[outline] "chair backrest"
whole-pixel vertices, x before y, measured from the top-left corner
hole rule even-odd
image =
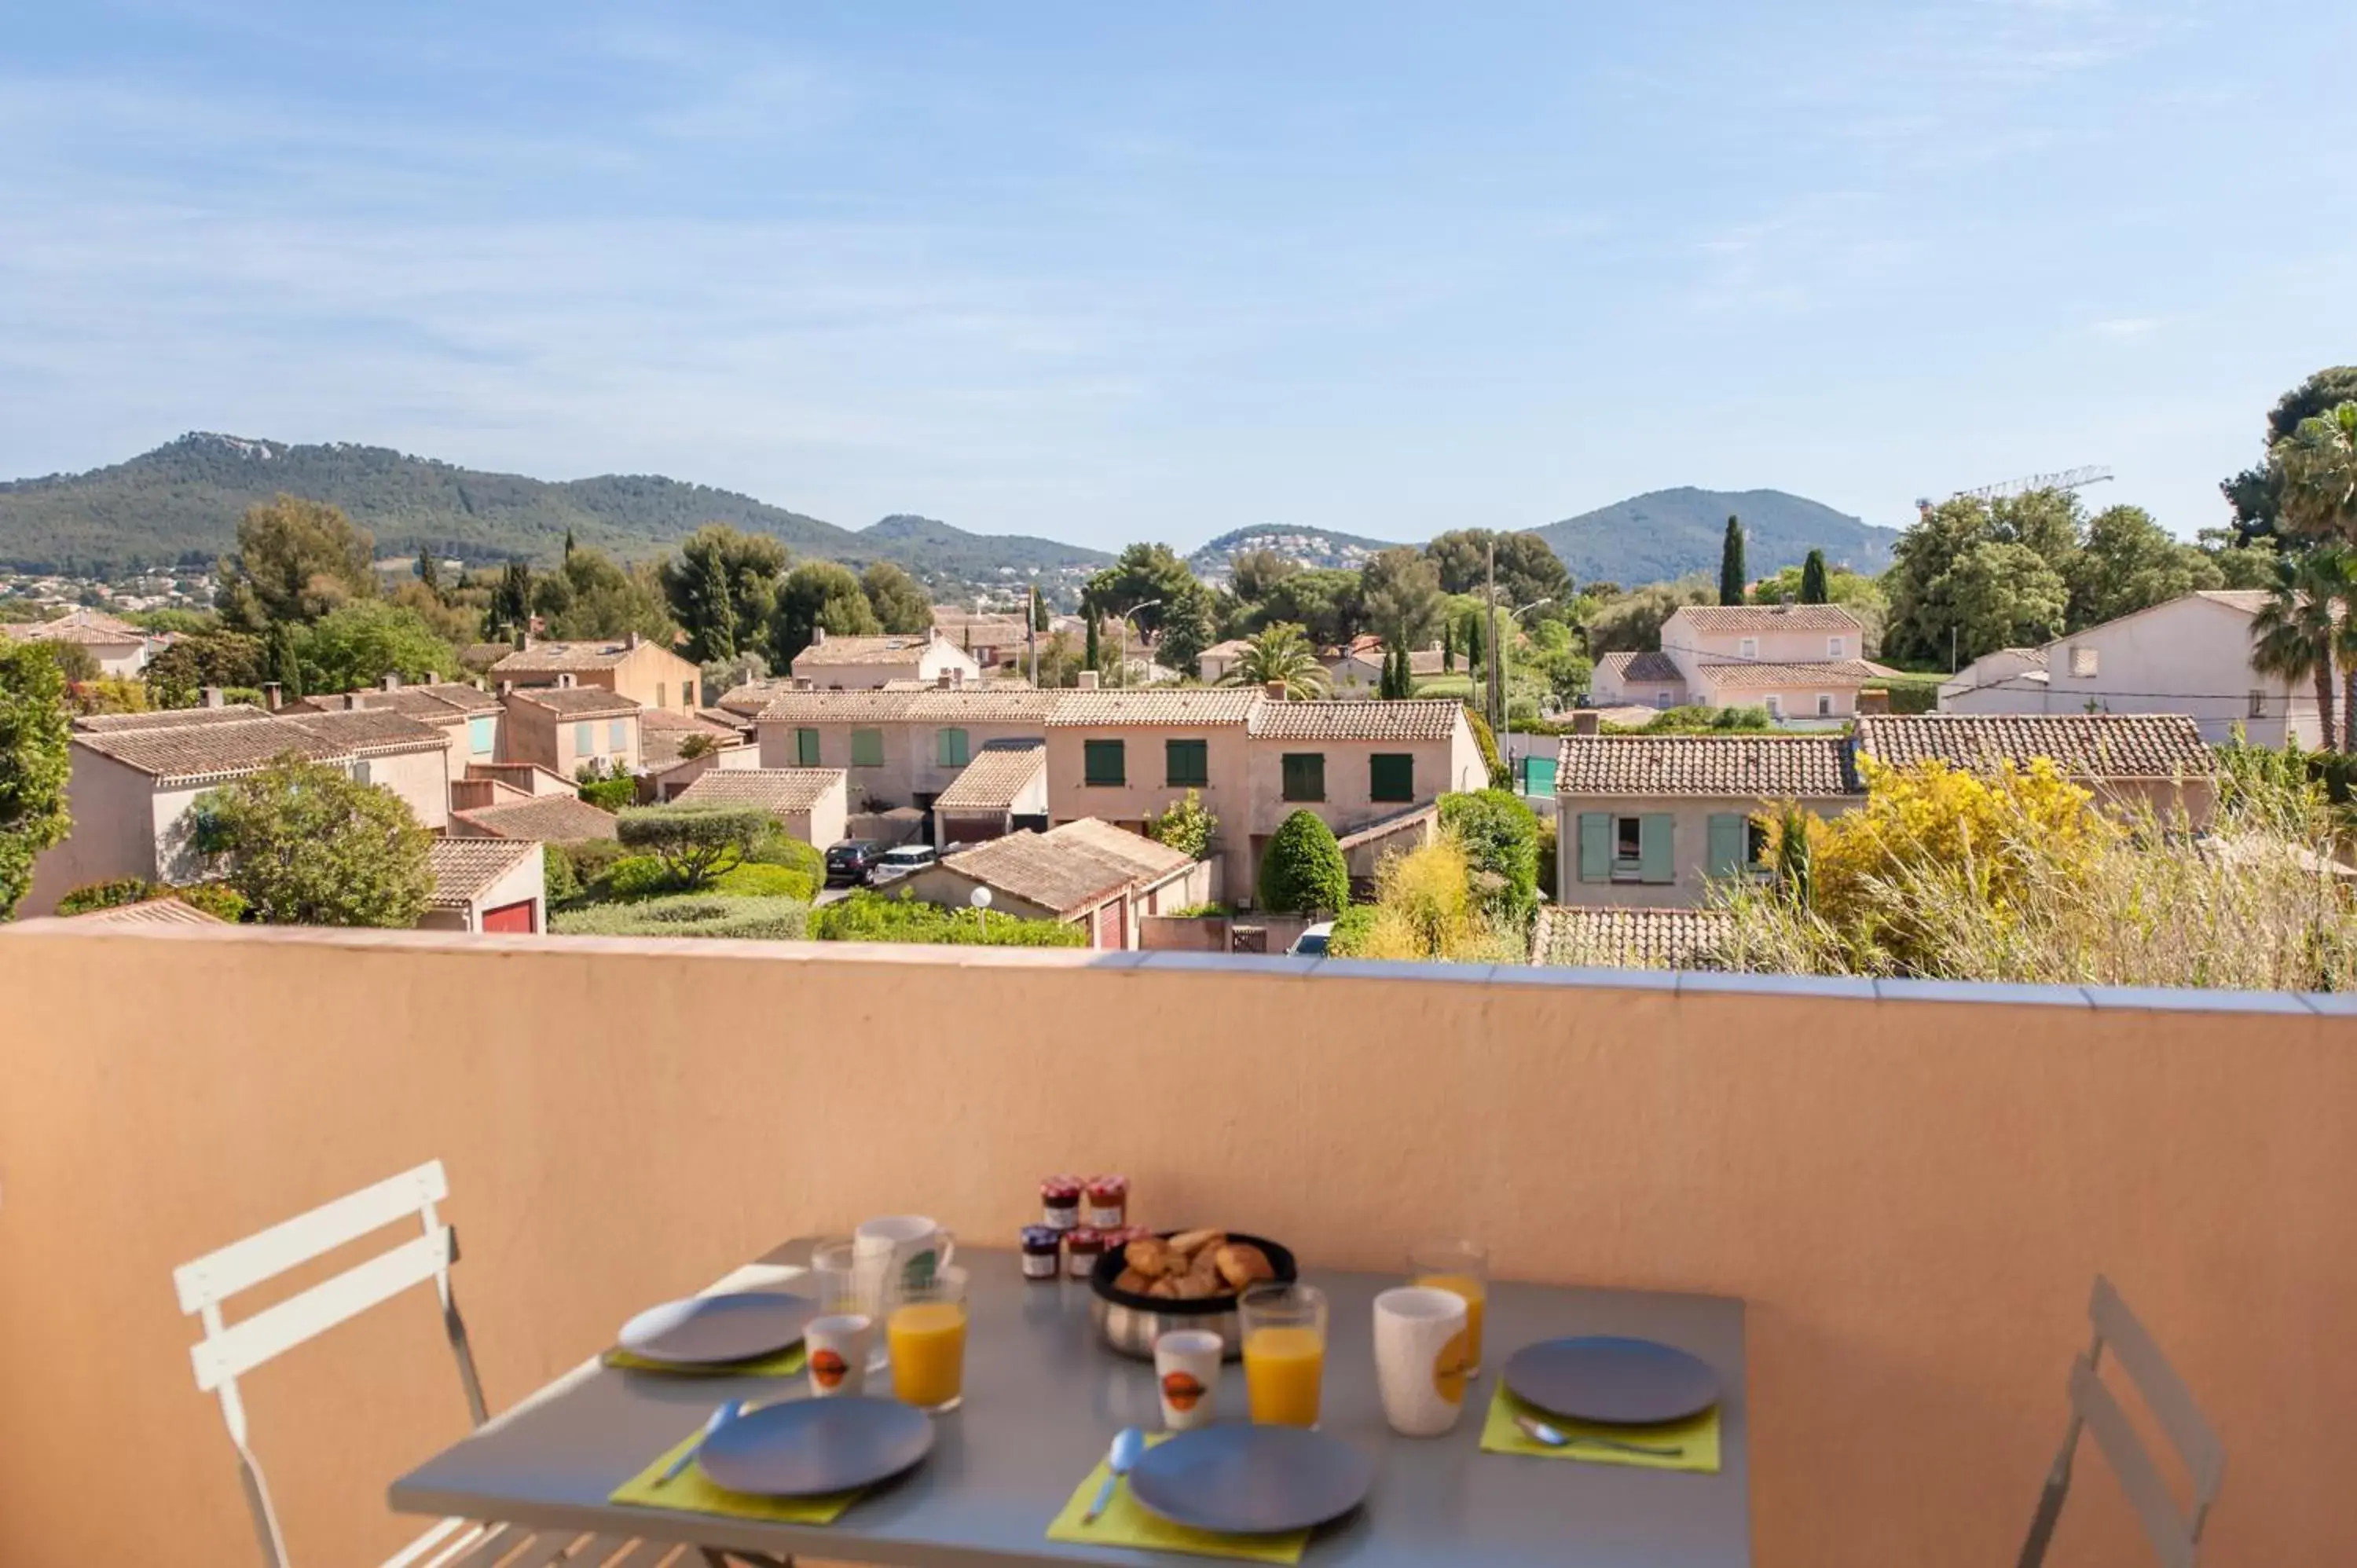
[[[174,1271],[181,1311],[200,1316],[206,1336],[190,1348],[197,1386],[218,1395],[232,1439],[266,1563],[284,1568],[285,1552],[260,1467],[248,1448],[246,1419],[235,1383],[239,1377],[409,1288],[434,1281],[474,1423],[486,1420],[479,1385],[452,1291],[449,1272],[458,1254],[455,1232],[437,1219],[436,1205],[448,1197],[445,1169],[437,1159],[347,1196],[208,1254]],[[231,1325],[221,1309],[228,1299],[411,1215],[420,1223],[421,1234]]]
[[[2091,1434],[2132,1506],[2162,1568],[2195,1568],[2207,1518],[2223,1479],[2224,1447],[2183,1382],[2142,1324],[2105,1277],[2097,1276],[2090,1305],[2093,1341],[2073,1362],[2069,1383],[2072,1418],[2020,1561],[2021,1568],[2035,1568],[2041,1562],[2070,1482],[2072,1462],[2082,1429]],[[2183,1463],[2190,1482],[2190,1509],[2180,1509],[2166,1478],[2119,1402],[2098,1373],[2106,1348]]]

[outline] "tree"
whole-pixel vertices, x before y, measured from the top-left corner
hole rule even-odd
[[[43,644],[0,642],[0,919],[8,918],[30,887],[34,863],[40,854],[64,840],[71,825],[66,793],[70,763],[70,728],[62,674]]]
[[[669,647],[676,631],[658,568],[645,563],[624,567],[595,546],[568,550],[558,570],[543,577],[533,594],[534,606],[544,618],[546,634],[554,639],[581,640],[616,639],[634,632],[646,639]]]
[[[294,628],[287,623],[280,622],[272,625],[265,639],[265,667],[270,682],[280,685],[282,699],[288,701],[298,700],[306,694],[299,649]]]
[[[2357,543],[2357,402],[2351,402],[2301,422],[2292,435],[2276,445],[2270,463],[2278,477],[2277,532],[2294,539]]]
[[[1318,646],[1343,644],[1366,627],[1360,573],[1338,569],[1296,570],[1276,580],[1259,605],[1254,619],[1258,626],[1287,620],[1303,628],[1307,636]]]
[[[771,537],[742,532],[721,523],[711,523],[698,529],[681,542],[678,554],[662,566],[661,581],[674,619],[689,637],[687,657],[698,662],[729,657],[769,629],[776,613],[780,582],[789,558],[785,546]]]
[[[332,612],[296,636],[306,688],[314,693],[339,693],[376,685],[392,673],[412,682],[457,670],[457,653],[414,612],[376,601],[349,604]]]
[[[1285,819],[1264,850],[1258,884],[1260,904],[1272,912],[1331,916],[1348,906],[1349,878],[1345,860],[1331,829],[1314,813],[1298,808]]]
[[[883,629],[856,575],[846,567],[831,561],[808,561],[788,573],[777,594],[770,627],[770,653],[774,668],[788,669],[795,656],[816,640],[819,630],[833,636],[877,635]]]
[[[431,547],[421,545],[415,571],[416,579],[439,599],[442,591],[438,559]]]
[[[1045,634],[1050,630],[1050,619],[1047,603],[1039,588],[1036,585],[1029,589],[1030,628],[1035,633]]]
[[[1487,580],[1487,547],[1494,542],[1498,590],[1503,602],[1517,605],[1569,598],[1574,588],[1570,574],[1543,537],[1534,532],[1501,532],[1475,529],[1443,532],[1425,547],[1438,573],[1443,592],[1449,594],[1482,593]]]
[[[1101,671],[1103,667],[1099,619],[1093,611],[1084,611],[1085,628],[1084,667],[1092,671]]]
[[[486,615],[486,628],[494,639],[502,639],[530,628],[533,591],[530,568],[523,561],[507,562],[492,589]]]
[[[1484,657],[1486,635],[1482,609],[1468,610],[1463,621],[1463,641],[1466,651],[1466,662],[1469,672],[1477,675],[1480,672]]]
[[[1298,564],[1265,547],[1238,553],[1230,562],[1230,582],[1240,601],[1256,605],[1265,602],[1277,583],[1301,570]]]
[[[2072,556],[2066,577],[2071,594],[2066,625],[2070,630],[2102,623],[2196,591],[2223,586],[2223,576],[2217,565],[2199,549],[2173,539],[2141,508],[2116,505],[2096,515],[2088,524],[2085,540]]]
[[[1086,660],[1082,649],[1070,632],[1060,630],[1048,635],[1038,645],[1037,684],[1043,690],[1075,685],[1078,671],[1095,667]]]
[[[183,637],[154,657],[142,673],[154,703],[166,709],[194,706],[205,687],[254,687],[264,683],[267,645],[262,637],[222,629]]]
[[[2004,647],[2040,644],[2059,634],[2068,616],[2069,590],[2061,576],[2028,545],[1984,540],[1964,553],[1933,588],[1950,608],[1957,638],[1955,655],[1961,664]]]
[[[692,892],[742,863],[772,822],[767,812],[758,808],[667,805],[630,809],[618,813],[617,829],[621,844],[658,857],[674,886]]]
[[[1829,602],[1829,590],[1826,562],[1822,549],[1813,548],[1808,553],[1803,566],[1800,584],[1799,602],[1805,604],[1824,604]]]
[[[197,807],[199,849],[227,861],[226,882],[247,901],[253,918],[267,923],[366,927],[410,927],[422,916],[435,883],[428,853],[432,839],[400,799],[388,789],[356,781],[339,768],[290,755],[200,798]]]
[[[1200,586],[1185,563],[1168,544],[1139,542],[1126,546],[1113,565],[1092,575],[1082,597],[1082,613],[1121,618],[1135,608],[1135,623],[1142,633],[1152,637],[1188,589]]]
[[[1202,653],[1216,641],[1216,601],[1210,588],[1191,579],[1164,613],[1157,655],[1158,661],[1188,677],[1194,675]]]
[[[217,605],[228,624],[258,634],[274,621],[310,622],[350,600],[372,598],[376,593],[372,535],[355,526],[339,507],[282,494],[272,501],[249,508],[238,524],[236,551],[221,564]]]
[[[1718,601],[1722,606],[1738,606],[1744,603],[1749,581],[1745,562],[1745,543],[1743,532],[1738,517],[1729,515],[1723,540],[1719,580]]]
[[[2234,512],[2236,542],[2242,545],[2279,532],[2282,474],[2273,456],[2276,446],[2295,435],[2304,423],[2357,398],[2357,366],[2339,366],[2319,371],[2286,393],[2276,403],[2266,418],[2263,445],[2267,460],[2222,482],[2220,488]]]
[[[1453,621],[1444,618],[1442,629],[1442,668],[1445,672],[1453,672],[1456,668],[1456,656],[1455,648],[1456,629]]]
[[[2255,671],[2291,682],[2311,682],[2317,697],[2321,748],[2329,752],[2336,748],[2335,696],[2332,671],[2335,636],[2334,606],[2343,578],[2337,563],[2321,552],[2304,552],[2280,559],[2269,598],[2254,617],[2251,663]]]
[[[1200,789],[1189,788],[1182,800],[1174,801],[1160,814],[1146,819],[1146,835],[1199,861],[1208,859],[1218,829],[1218,817],[1203,806]]]
[[[1256,686],[1279,683],[1288,698],[1304,698],[1324,694],[1330,678],[1297,626],[1280,622],[1265,628],[1248,642],[1222,680],[1222,684]]]
[[[1443,794],[1438,800],[1441,828],[1457,838],[1472,869],[1477,895],[1492,918],[1520,927],[1535,908],[1538,883],[1539,823],[1535,813],[1509,789],[1494,789]]]
[[[933,624],[931,598],[902,566],[891,562],[879,560],[868,565],[860,577],[860,586],[885,633],[919,636],[928,631]]]
[[[1413,548],[1403,546],[1377,553],[1361,566],[1360,591],[1365,621],[1388,645],[1402,648],[1424,644],[1437,625],[1444,599],[1438,569],[1429,557]]]
[[[1714,589],[1699,576],[1672,583],[1649,585],[1613,600],[1590,614],[1586,625],[1589,651],[1598,656],[1609,652],[1651,650],[1658,648],[1662,627],[1672,613],[1684,607],[1714,603]]]
[[[1932,509],[1903,533],[1894,549],[1894,564],[1884,579],[1889,597],[1889,621],[1881,645],[1887,655],[1944,661],[1953,649],[1962,660],[2006,644],[1984,641],[1994,625],[2010,623],[2018,639],[2043,625],[2049,637],[2069,623],[2069,584],[2082,573],[2083,522],[2075,495],[2048,489],[1996,500],[1957,496]],[[1999,580],[2033,592],[2031,601],[2007,608],[1990,600],[1989,590]],[[2065,605],[2059,618],[2046,615],[2044,595],[2060,584]],[[1974,628],[1964,626],[1965,610],[1955,596],[1969,586],[1975,594]],[[1996,554],[1975,554],[1991,545],[2005,547]],[[2029,573],[2027,561],[2036,561],[2043,571]]]
[[[714,701],[740,686],[768,679],[771,671],[766,660],[759,651],[745,651],[726,659],[707,661],[699,667],[700,682],[705,694]]]
[[[563,544],[563,552],[565,559],[569,561],[576,552],[576,544],[574,532],[569,526],[565,531]]]

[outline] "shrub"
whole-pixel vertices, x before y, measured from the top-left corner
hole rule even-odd
[[[1511,776],[1498,751],[1493,732],[1483,714],[1469,701],[1463,705],[1467,720],[1492,785],[1502,788],[1511,785]]]
[[[577,897],[581,888],[573,860],[563,844],[546,843],[544,847],[544,876],[546,899],[552,904],[561,903]]]
[[[1537,887],[1544,897],[1552,898],[1559,896],[1560,880],[1558,862],[1558,826],[1555,815],[1543,813],[1537,816],[1538,834],[1536,860]]]
[[[143,903],[159,896],[163,889],[143,878],[128,877],[92,882],[74,887],[60,897],[55,912],[61,917],[73,916],[102,909]]]
[[[289,756],[199,798],[195,836],[204,852],[229,856],[228,883],[266,923],[383,927],[412,927],[424,911],[434,883],[428,851],[431,839],[402,800],[387,789],[357,782],[338,768]]]
[[[1372,904],[1353,905],[1340,913],[1334,921],[1328,946],[1329,955],[1340,957],[1369,957],[1367,948],[1378,918],[1378,906]]]
[[[604,901],[632,901],[693,890],[681,887],[661,859],[652,855],[635,855],[617,860],[590,889],[594,896]]]
[[[748,862],[730,870],[710,883],[710,891],[735,897],[787,897],[807,902],[813,897],[818,881],[805,872],[785,866]]]
[[[1286,818],[1266,845],[1261,866],[1258,890],[1262,905],[1271,912],[1332,915],[1348,907],[1349,880],[1345,862],[1332,831],[1314,813],[1301,808]]]
[[[1377,898],[1371,914],[1352,922],[1350,954],[1372,959],[1487,962],[1521,961],[1526,955],[1516,929],[1486,918],[1474,894],[1472,865],[1461,840],[1450,832],[1410,852],[1387,856],[1377,869]]]
[[[1217,902],[1207,902],[1162,912],[1168,918],[1209,918],[1227,916],[1232,912],[1226,905]]]
[[[1189,788],[1182,800],[1173,802],[1161,813],[1146,820],[1146,835],[1199,861],[1207,859],[1218,825],[1218,817],[1203,806],[1200,789]]]
[[[1088,934],[1084,927],[1055,921],[1025,919],[996,911],[953,910],[917,901],[906,891],[897,897],[862,890],[843,900],[813,911],[811,934],[817,940],[1039,947],[1079,947],[1087,945]]]
[[[163,890],[170,896],[227,922],[237,923],[242,919],[249,908],[246,898],[232,887],[218,881],[172,886]]]
[[[552,929],[557,934],[783,940],[802,940],[807,933],[809,908],[803,902],[788,898],[714,897],[709,895],[681,895],[629,904],[599,905],[558,912],[551,918]]]
[[[814,885],[823,885],[825,873],[823,854],[818,849],[773,825],[756,839],[745,857],[748,863],[781,866],[809,875]]]
[[[618,833],[622,845],[659,857],[677,887],[693,891],[741,862],[751,846],[773,827],[773,820],[759,808],[705,807],[670,805],[630,809],[618,812]]]
[[[562,851],[570,861],[576,881],[585,886],[607,875],[614,865],[626,857],[627,852],[617,839],[591,839],[565,845],[549,845],[552,851]]]
[[[576,776],[581,800],[602,810],[617,812],[636,803],[637,780],[617,764],[610,765],[594,758],[580,765]]]
[[[1438,799],[1442,831],[1457,838],[1474,875],[1481,902],[1492,918],[1512,924],[1526,920],[1535,902],[1538,881],[1539,822],[1534,812],[1509,789],[1493,789],[1446,794]]]

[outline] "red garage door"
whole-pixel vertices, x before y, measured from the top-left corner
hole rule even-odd
[[[535,931],[533,901],[528,900],[487,909],[484,913],[481,929],[486,932],[514,932],[530,934]]]

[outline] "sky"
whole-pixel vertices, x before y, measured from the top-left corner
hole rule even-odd
[[[1413,540],[1452,527],[1528,528],[1668,486],[1782,489],[1896,526],[1916,498],[2083,464],[2116,470],[2088,499],[2143,505],[2180,535],[2225,521],[2216,481],[2257,459],[2265,409],[2312,370],[2357,360],[2355,7],[2246,0],[1936,0],[1932,3],[1070,5],[307,5],[0,1],[0,477],[110,465],[194,428],[296,442],[352,440],[543,478],[649,471],[726,488],[853,527],[899,511],[1106,547],[1270,522]]]

